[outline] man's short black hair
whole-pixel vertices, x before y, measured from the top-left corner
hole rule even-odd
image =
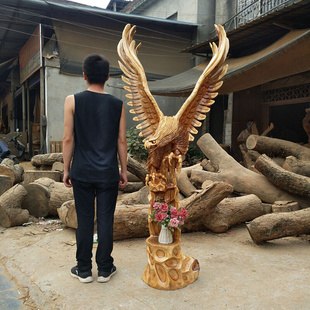
[[[92,54],[88,56],[84,59],[83,66],[83,71],[85,74],[87,78],[88,83],[93,84],[104,84],[106,81],[109,75],[109,63],[102,55],[96,54]]]

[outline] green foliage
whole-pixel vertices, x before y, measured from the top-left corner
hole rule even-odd
[[[127,146],[128,153],[133,156],[137,157],[142,160],[146,160],[148,156],[148,149],[145,149],[144,146],[143,142],[143,138],[139,136],[140,131],[134,127],[130,127],[132,128],[126,130]]]
[[[148,156],[148,149],[144,149],[143,137],[139,137],[140,130],[139,130],[134,127],[132,127],[126,130],[127,146],[127,150],[130,155],[135,157],[139,160],[146,160]],[[193,160],[201,160],[205,158],[205,156],[197,145],[193,144],[190,144],[186,155],[186,159],[190,165],[191,164]]]
[[[190,144],[187,152],[186,157],[188,157],[192,160],[197,159],[197,160],[201,160],[205,158],[205,156],[198,146],[193,144]]]

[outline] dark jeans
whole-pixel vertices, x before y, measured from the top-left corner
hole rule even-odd
[[[76,238],[77,246],[76,257],[79,271],[90,271],[92,268],[92,252],[93,244],[94,222],[95,210],[94,203],[96,197],[97,208],[96,212],[97,220],[98,245],[96,253],[96,262],[99,271],[110,271],[113,264],[113,258],[111,255],[113,248],[113,227],[114,215],[118,190],[118,182],[108,183],[87,183],[76,180],[72,180],[76,211],[77,215],[78,227],[76,231]]]

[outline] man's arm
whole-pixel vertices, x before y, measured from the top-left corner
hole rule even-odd
[[[119,131],[118,142],[117,147],[118,145],[118,154],[121,167],[120,177],[119,186],[124,188],[127,182],[127,149],[126,130],[126,126],[125,109],[123,104],[122,110],[119,127]]]
[[[64,108],[64,126],[63,149],[63,154],[64,172],[63,181],[66,187],[72,187],[70,176],[69,178],[70,166],[74,149],[74,114],[75,104],[74,97],[75,96],[71,95],[66,98]]]

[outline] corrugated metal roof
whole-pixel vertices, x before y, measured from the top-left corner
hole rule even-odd
[[[117,20],[138,25],[147,25],[151,27],[157,25],[168,26],[173,29],[182,29],[186,31],[193,31],[198,25],[198,24],[155,18],[116,12],[99,8],[91,7],[69,1],[59,0],[48,1],[40,0],[1,0],[0,5],[0,64],[17,56],[19,52],[37,27],[40,22],[44,27],[44,36],[46,41],[51,37],[54,32],[52,23],[53,17],[50,10],[64,11],[70,11],[75,14],[85,15],[84,24],[91,25],[93,15],[111,18]]]

